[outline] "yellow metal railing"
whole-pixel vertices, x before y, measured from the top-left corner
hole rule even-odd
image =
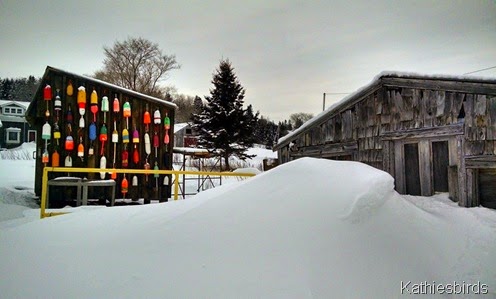
[[[174,200],[178,200],[179,186],[179,175],[214,175],[223,176],[246,177],[250,177],[256,175],[251,173],[218,172],[204,171],[192,171],[170,170],[155,170],[133,169],[118,169],[108,168],[104,169],[96,168],[83,168],[61,167],[44,167],[43,172],[42,182],[41,201],[40,218],[42,218],[59,215],[66,214],[66,212],[46,212],[46,208],[48,181],[48,172],[59,172],[70,173],[74,172],[95,173],[105,172],[112,173],[110,172],[132,174],[164,174],[166,175],[171,174],[175,176],[174,185]]]

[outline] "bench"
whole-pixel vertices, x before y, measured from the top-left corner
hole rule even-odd
[[[111,187],[112,189],[110,202],[113,207],[115,203],[115,190],[116,182],[113,180],[92,180],[82,179],[78,177],[59,177],[48,181],[47,192],[47,197],[46,204],[49,208],[50,186],[75,187],[77,188],[77,194],[76,205],[79,206],[82,204],[87,206],[88,198],[88,187]]]
[[[48,181],[47,190],[46,204],[46,208],[49,208],[50,188],[50,186],[75,187],[77,188],[77,205],[80,205],[81,201],[81,191],[83,186],[82,183],[82,179],[77,177],[57,177],[59,178],[52,179]]]
[[[110,202],[113,207],[115,203],[115,189],[116,183],[114,180],[110,179],[108,180],[83,180],[82,183],[83,190],[82,195],[82,203],[83,205],[87,205],[88,195],[88,187],[112,187],[111,196]]]

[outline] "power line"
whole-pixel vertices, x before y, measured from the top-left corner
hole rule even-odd
[[[482,69],[466,73],[462,74],[465,75],[471,74],[483,71],[492,69],[496,68],[496,66],[492,66],[492,67]]]

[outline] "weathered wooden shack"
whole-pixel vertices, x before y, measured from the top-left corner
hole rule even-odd
[[[430,196],[438,192],[449,192],[451,199],[466,207],[481,206],[496,208],[496,79],[447,76],[428,76],[405,73],[382,73],[369,84],[330,107],[290,134],[281,138],[274,149],[278,151],[280,162],[284,163],[300,157],[315,157],[363,162],[390,173],[395,179],[395,188],[399,193],[415,195]]]
[[[127,175],[111,173],[111,168],[147,169],[172,169],[173,128],[176,105],[170,102],[146,95],[89,77],[75,74],[47,66],[39,87],[26,113],[27,120],[36,131],[37,139],[35,192],[38,197],[41,193],[42,172],[44,166],[53,166],[87,168],[108,168],[104,173],[70,173],[82,178],[95,179],[113,179],[117,181],[116,198],[126,196],[133,199],[144,198],[146,202],[153,199],[164,201],[170,196],[170,177],[149,175]],[[128,193],[124,194],[121,188],[124,177],[128,184]],[[49,180],[62,175],[59,173],[50,173]]]

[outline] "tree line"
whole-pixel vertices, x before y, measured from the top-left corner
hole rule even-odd
[[[175,116],[176,123],[187,122],[191,123],[195,131],[199,136],[199,146],[218,152],[227,162],[230,155],[235,155],[242,159],[249,158],[245,151],[255,143],[270,147],[274,146],[278,139],[300,126],[313,116],[307,113],[294,113],[286,120],[276,123],[268,118],[263,116],[250,105],[244,106],[245,90],[235,73],[232,63],[227,59],[221,60],[219,66],[215,71],[211,82],[213,87],[210,91],[210,95],[203,97],[179,94],[173,86],[162,85],[173,70],[180,69],[180,65],[176,60],[175,55],[164,54],[157,44],[145,39],[130,37],[124,41],[116,41],[112,47],[104,47],[104,56],[103,67],[95,72],[92,76],[98,79],[138,92],[173,102],[178,106]],[[26,78],[8,79],[0,79],[0,99],[23,101],[31,101],[40,83],[40,78],[30,76]]]

